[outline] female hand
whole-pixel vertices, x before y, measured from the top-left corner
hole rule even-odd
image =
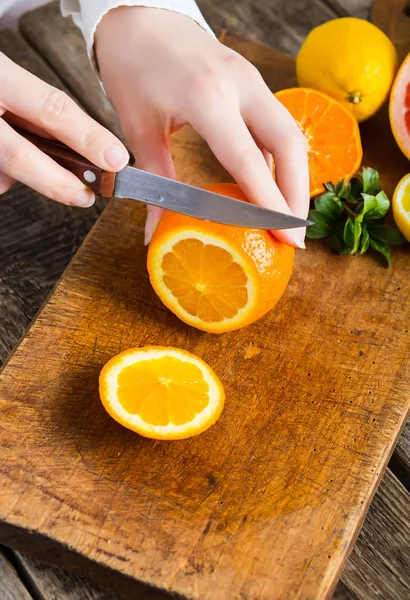
[[[60,166],[13,129],[10,124],[17,125],[33,133],[46,137],[51,137],[61,141],[103,169],[110,171],[118,171],[126,165],[129,159],[128,151],[117,138],[87,115],[63,92],[49,85],[14,63],[0,52],[0,194],[8,190],[16,180],[26,184],[47,197],[67,205],[89,207],[95,202],[94,194],[74,175]]]
[[[306,218],[309,206],[309,182],[306,139],[287,110],[274,97],[255,68],[241,56],[221,44],[192,20],[180,14],[160,9],[137,7],[121,7],[108,12],[97,27],[95,39],[95,52],[104,87],[118,113],[126,136],[136,157],[136,164],[139,168],[171,178],[176,177],[169,144],[170,134],[187,124],[191,125],[207,142],[217,158],[230,173],[250,200],[262,206]],[[304,229],[274,232],[277,237],[292,245],[304,247]],[[158,209],[149,208],[146,227],[146,244],[150,239],[162,212]],[[273,179],[268,154],[274,155],[277,184]]]

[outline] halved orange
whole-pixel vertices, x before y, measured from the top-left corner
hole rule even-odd
[[[308,155],[310,178],[310,196],[314,197],[323,192],[325,183],[351,179],[360,167],[363,153],[359,128],[357,121],[351,112],[338,101],[323,93],[309,88],[292,88],[277,92],[275,96],[287,109],[293,116],[308,142]]]
[[[219,333],[233,330],[248,325],[266,314],[278,301],[284,292],[293,268],[294,249],[275,239],[268,231],[230,226],[204,221],[168,211],[164,213],[150,243],[147,264],[151,284],[163,303],[184,322],[204,331]],[[220,184],[205,188],[218,193],[246,201],[239,187],[233,184]]]
[[[122,352],[110,360],[101,371],[99,382],[100,398],[107,412],[119,423],[145,437],[167,440],[187,438],[203,432],[216,422],[222,411],[224,404],[224,390],[220,381],[210,366],[196,356],[183,350],[169,347],[148,346],[143,348],[135,348]]]

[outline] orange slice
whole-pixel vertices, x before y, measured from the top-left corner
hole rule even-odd
[[[156,439],[170,440],[186,438],[203,432],[216,422],[222,411],[224,404],[224,392],[222,384],[212,369],[201,359],[183,350],[167,347],[148,346],[143,348],[136,348],[125,351],[112,358],[102,369],[99,382],[100,398],[107,412],[119,423],[143,436]]]
[[[323,93],[309,88],[291,88],[276,93],[276,97],[290,112],[308,141],[308,154],[310,178],[310,193],[313,198],[324,191],[323,185],[328,182],[336,183],[343,179],[347,180],[352,178],[359,168],[362,160],[362,148],[359,127],[357,121],[351,112],[338,101]]]
[[[184,322],[204,331],[220,333],[240,328],[251,323],[265,315],[278,301],[285,290],[293,268],[294,249],[275,239],[268,231],[229,226],[208,222],[171,212],[165,212],[149,245],[147,266],[152,286],[164,304]],[[218,193],[246,201],[238,186],[231,184],[221,184],[206,188]]]

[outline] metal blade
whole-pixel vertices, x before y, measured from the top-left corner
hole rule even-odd
[[[313,223],[308,221],[267,209],[172,180],[131,167],[127,167],[117,174],[114,195],[119,198],[129,198],[201,219],[225,224],[269,230],[305,227]]]

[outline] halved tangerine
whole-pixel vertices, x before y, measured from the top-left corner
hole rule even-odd
[[[308,142],[308,155],[310,179],[310,196],[314,197],[323,192],[325,183],[330,182],[336,183],[343,179],[347,180],[351,179],[360,167],[363,153],[359,128],[357,121],[351,112],[338,101],[319,91],[307,88],[293,88],[280,91],[274,94],[293,116]]]
[[[220,333],[240,328],[251,323],[265,315],[278,301],[284,292],[293,268],[294,249],[277,240],[267,231],[218,224],[197,219],[168,211],[164,213],[150,243],[147,264],[151,284],[163,303],[184,322],[202,330],[215,333]],[[247,201],[237,185],[231,184],[221,184],[206,188],[217,193]]]

